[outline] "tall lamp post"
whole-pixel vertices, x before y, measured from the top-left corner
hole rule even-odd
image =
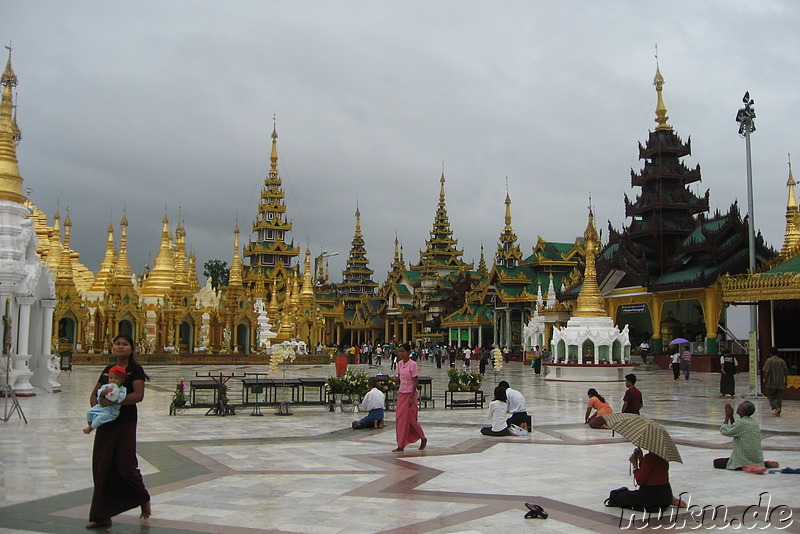
[[[315,259],[314,270],[314,284],[316,287],[317,276],[320,263],[325,259],[336,256],[340,254],[339,252],[335,252],[329,253],[323,250]]]
[[[756,131],[754,120],[756,116],[754,108],[754,101],[750,97],[749,92],[745,92],[743,99],[744,107],[738,110],[736,120],[739,124],[739,134],[745,139],[746,147],[748,214],[749,269],[751,273],[755,272],[756,265],[755,234],[753,199],[752,170],[750,134]],[[757,313],[757,303],[750,303],[749,358],[749,388],[745,396],[759,396],[758,385],[759,372],[758,367],[758,336]]]

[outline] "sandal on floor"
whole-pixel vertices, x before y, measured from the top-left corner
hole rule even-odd
[[[540,506],[535,504],[525,503],[525,505],[529,510],[524,517],[527,519],[531,519],[535,518],[548,519],[548,513]]]

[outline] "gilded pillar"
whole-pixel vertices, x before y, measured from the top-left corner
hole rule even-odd
[[[717,335],[717,329],[723,306],[721,289],[717,283],[715,286],[704,290],[704,298],[702,302],[702,306],[706,330],[706,336],[705,345],[707,354],[718,353],[719,349]]]
[[[652,349],[655,354],[663,351],[663,342],[661,330],[661,326],[663,307],[663,299],[657,294],[650,294],[650,301],[649,306],[652,328],[653,345]]]

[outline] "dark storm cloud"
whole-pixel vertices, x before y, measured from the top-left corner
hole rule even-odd
[[[165,208],[173,229],[180,209],[199,266],[213,257],[230,261],[236,215],[246,244],[269,162],[273,113],[277,115],[280,163],[295,244],[342,254],[330,260],[332,277],[337,281],[351,243],[357,201],[371,266],[381,281],[392,259],[395,234],[403,242],[406,260],[416,260],[433,223],[443,162],[450,224],[467,261],[477,261],[483,242],[490,265],[503,224],[507,176],[514,226],[525,255],[538,240],[571,241],[585,229],[589,195],[604,236],[607,219],[618,228],[625,226],[623,195],[636,196],[630,185],[630,168],[640,169],[637,146],[655,126],[654,43],[658,44],[670,125],[694,148],[687,165],[701,164],[703,177],[697,193],[710,189],[712,208],[725,211],[737,198],[746,212],[744,145],[733,121],[745,89],[756,99],[758,131],[752,136],[757,226],[774,247],[782,246],[787,173],[786,154],[797,146],[798,8],[791,2],[630,3],[416,2],[190,2],[21,2],[3,8],[0,37],[13,42],[13,64],[19,79],[20,170],[37,203],[49,216],[69,206],[73,222],[72,245],[95,272],[104,254],[107,223],[117,224],[127,205],[131,266],[138,271],[157,253]]]

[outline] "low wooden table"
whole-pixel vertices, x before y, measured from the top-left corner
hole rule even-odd
[[[470,408],[483,408],[485,401],[485,397],[482,390],[472,391],[455,391],[445,390],[445,408],[450,408],[450,409],[463,407]]]

